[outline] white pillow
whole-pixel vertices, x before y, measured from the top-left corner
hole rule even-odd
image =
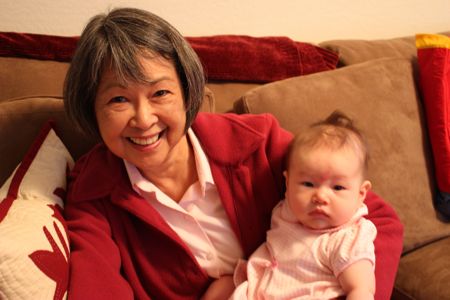
[[[66,232],[67,227],[62,215],[66,185],[66,174],[73,166],[73,160],[70,154],[52,128],[52,122],[45,124],[20,164],[0,189],[0,299],[61,299],[66,298],[69,272],[69,245]]]

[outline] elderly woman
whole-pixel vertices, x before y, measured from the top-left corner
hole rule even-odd
[[[137,9],[116,9],[105,15],[99,15],[90,20],[82,34],[65,81],[64,99],[68,117],[85,133],[99,137],[102,142],[79,160],[70,176],[66,214],[71,245],[69,299],[197,299],[203,296],[213,279],[231,275],[238,259],[247,258],[265,239],[272,209],[284,196],[283,159],[292,135],[281,128],[271,115],[246,115],[197,113],[202,101],[205,82],[202,67],[195,53],[177,30],[156,15]],[[377,208],[367,216],[378,226],[379,235],[375,244],[377,251],[377,289],[391,290],[400,253],[402,227],[394,212],[376,195],[370,194],[366,202]]]

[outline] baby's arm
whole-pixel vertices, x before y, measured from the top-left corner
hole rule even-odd
[[[234,290],[235,286],[233,280],[233,276],[229,275],[225,276],[223,276],[216,280],[212,282],[205,293],[202,297],[201,300],[215,300],[228,299],[232,294]]]
[[[347,295],[347,300],[358,299],[374,299],[375,289],[375,276],[372,263],[369,260],[363,259],[352,264],[343,271],[338,277],[338,279],[343,289]]]

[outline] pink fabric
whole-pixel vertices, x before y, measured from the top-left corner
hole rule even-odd
[[[261,38],[237,35],[223,35],[221,36],[199,37],[190,37],[186,38],[200,57],[206,72],[208,80],[217,81],[270,82],[294,76],[304,75],[336,68],[338,60],[338,55],[331,51],[312,44],[294,41],[286,37],[265,37]],[[11,57],[22,57],[36,59],[69,62],[77,45],[78,37],[68,37],[9,32],[0,32],[0,56]]]
[[[271,228],[268,232],[266,243],[259,247],[250,258],[247,264],[247,282],[241,282],[246,289],[238,286],[232,299],[321,299],[331,299],[345,295],[336,277],[349,266],[355,262],[366,259],[375,264],[374,246],[373,242],[376,235],[376,227],[370,222],[362,217],[368,213],[365,205],[359,209],[351,221],[338,228],[327,230],[311,230],[304,227],[299,223],[283,200],[273,211]],[[235,279],[238,280],[246,277],[236,273]],[[242,267],[238,266],[236,272],[242,272]]]

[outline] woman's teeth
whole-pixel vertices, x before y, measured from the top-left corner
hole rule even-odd
[[[135,138],[131,137],[129,138],[132,142],[136,144],[145,146],[150,145],[154,143],[159,139],[159,135],[155,135],[155,136],[148,138]]]

